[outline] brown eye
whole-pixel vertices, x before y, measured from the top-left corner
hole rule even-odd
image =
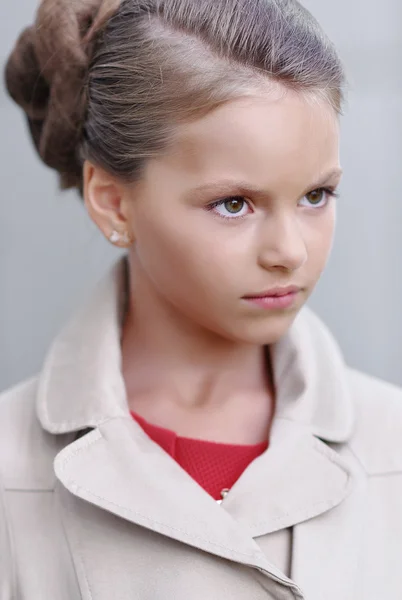
[[[212,211],[220,216],[220,217],[233,220],[238,220],[244,217],[251,212],[249,203],[244,197],[240,196],[230,196],[217,201],[210,205],[209,204],[208,210]]]
[[[244,206],[245,202],[243,198],[234,197],[229,199],[224,202],[224,206],[229,213],[236,214],[241,211]]]
[[[318,204],[322,201],[325,194],[325,190],[322,188],[313,191],[309,193],[305,196],[309,202],[313,205]]]

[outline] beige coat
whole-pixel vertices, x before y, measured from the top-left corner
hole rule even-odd
[[[232,600],[381,600],[402,598],[402,394],[397,388],[347,368],[332,337],[318,319],[306,308],[300,313],[286,338],[274,347],[273,360],[279,400],[268,451],[252,463],[219,506],[160,447],[150,440],[129,414],[120,367],[120,325],[123,263],[119,263],[100,285],[92,299],[54,341],[40,375],[0,396],[0,600]]]

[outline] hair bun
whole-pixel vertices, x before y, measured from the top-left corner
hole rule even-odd
[[[40,66],[38,62],[34,47],[34,35],[33,28],[27,28],[22,32],[6,65],[5,76],[8,91],[13,100],[20,105],[30,118],[35,119],[45,118],[49,92],[49,86],[40,74]]]
[[[42,0],[38,10],[34,26],[26,29],[21,34],[7,63],[5,73],[6,85],[10,95],[26,113],[32,137],[39,155],[46,164],[60,173],[62,187],[71,187],[81,184],[81,166],[78,154],[78,148],[86,107],[85,81],[90,57],[91,43],[95,35],[120,4],[120,0]]]

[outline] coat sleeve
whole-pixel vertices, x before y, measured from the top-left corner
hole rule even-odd
[[[7,517],[5,492],[1,478],[0,479],[0,600],[17,600],[16,590],[14,589],[15,575],[14,560],[13,562],[9,525]]]

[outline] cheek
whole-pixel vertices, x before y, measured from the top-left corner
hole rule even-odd
[[[316,222],[313,226],[309,228],[308,247],[309,262],[312,269],[317,272],[318,277],[325,267],[329,257],[332,247],[334,235],[335,221],[335,208],[331,207],[327,214],[326,214]]]
[[[168,297],[176,303],[192,304],[201,300],[217,300],[222,297],[222,293],[229,292],[233,284],[233,269],[229,263],[230,251],[227,247],[216,242],[209,233],[198,228],[190,227],[183,223],[179,226],[173,226],[166,223],[167,222],[143,221],[138,229],[140,233],[137,237],[136,250],[143,270],[161,294]]]

